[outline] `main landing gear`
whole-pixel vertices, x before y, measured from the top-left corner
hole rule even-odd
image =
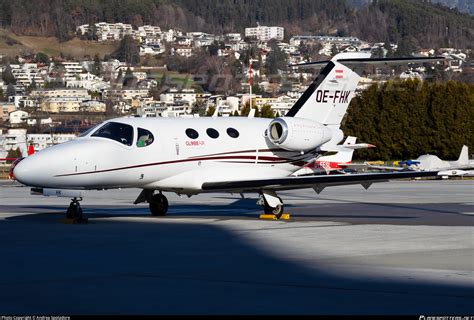
[[[257,203],[261,205],[263,207],[265,214],[275,215],[275,218],[280,219],[284,213],[284,205],[282,199],[276,195],[275,191],[263,190],[261,194],[261,197]]]
[[[144,202],[148,202],[150,211],[153,216],[165,216],[167,212],[168,208],[168,201],[166,197],[160,192],[154,195],[154,190],[143,189],[142,191],[134,202],[136,204]]]
[[[80,201],[82,201],[82,198],[78,198],[74,197],[71,201],[70,205],[68,208],[66,212],[66,221],[70,223],[87,223],[88,219],[83,217],[83,211],[80,205]]]
[[[160,192],[160,193],[155,194],[148,200],[149,204],[149,208],[152,215],[155,216],[165,216],[167,212],[168,208],[168,201],[166,197]]]

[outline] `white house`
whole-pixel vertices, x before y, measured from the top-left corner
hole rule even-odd
[[[280,41],[284,39],[284,28],[275,26],[273,27],[262,26],[258,25],[257,27],[251,28],[245,28],[245,36],[248,37],[254,37],[261,41],[268,41],[272,39],[275,39]]]
[[[12,125],[25,123],[29,115],[28,112],[21,110],[16,110],[9,113],[9,121]]]
[[[27,125],[32,126],[32,125],[36,125],[39,119],[39,123],[42,125],[48,124],[52,124],[52,118],[50,117],[47,118],[38,119],[34,118],[28,118],[27,121]]]
[[[174,88],[172,88],[168,90],[160,95],[160,101],[170,103],[175,103],[178,101],[186,101],[191,104],[195,103],[197,95],[194,89],[185,89],[179,90]]]

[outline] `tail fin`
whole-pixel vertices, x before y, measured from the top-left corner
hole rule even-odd
[[[332,60],[327,63],[318,76],[286,115],[290,117],[299,117],[314,120],[322,124],[339,126],[353,96],[360,78],[360,76],[346,66],[336,61],[342,55],[338,53]],[[369,58],[371,53],[353,53],[352,57],[357,58]],[[343,56],[347,57],[347,52]]]
[[[359,64],[393,64],[427,62],[445,60],[445,57],[413,57],[391,58],[370,58],[371,54],[367,52],[344,52],[336,55],[329,61],[312,62],[295,65],[292,67],[319,66],[325,66],[318,76],[289,111],[286,115],[288,117],[298,117],[313,120],[325,125],[334,126],[339,127],[342,120],[353,97],[360,78],[358,74],[348,67],[348,65]]]
[[[468,147],[465,145],[463,145],[460,155],[457,161],[458,164],[462,165],[467,164],[469,163],[468,152]]]

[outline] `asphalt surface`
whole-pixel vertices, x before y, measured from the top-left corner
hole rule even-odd
[[[59,223],[70,200],[29,195],[29,189],[7,181],[0,182],[0,314],[340,314],[474,315],[474,181],[406,181],[375,184],[367,191],[360,186],[330,187],[317,196],[311,189],[280,193],[291,216],[291,221],[264,221],[257,219],[262,210],[255,204],[256,195],[247,194],[244,200],[237,195],[215,194],[199,195],[191,198],[168,195],[170,206],[169,215],[163,218],[150,217],[146,204],[132,205],[139,191],[135,189],[89,192],[81,205],[90,223],[86,225],[68,225]]]

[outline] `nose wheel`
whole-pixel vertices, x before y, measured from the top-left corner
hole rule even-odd
[[[87,223],[87,218],[83,218],[83,211],[80,205],[80,201],[82,201],[82,198],[76,198],[76,197],[72,199],[70,204],[66,212],[66,220],[67,220],[72,223]]]

